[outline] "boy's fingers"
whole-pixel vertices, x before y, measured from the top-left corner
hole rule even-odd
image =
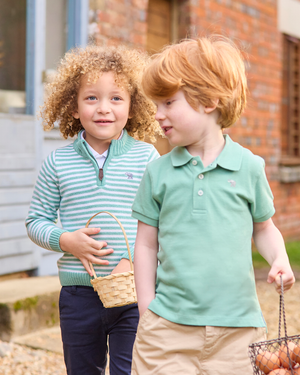
[[[281,280],[280,276],[282,276],[283,286],[283,288],[284,292],[289,290],[293,285],[295,281],[293,274],[290,278],[288,275],[284,274],[278,273],[276,277],[275,278],[275,288],[276,290],[280,295],[281,291]]]
[[[85,259],[82,259],[81,261],[84,267],[90,276],[93,276],[93,273],[90,266],[89,262],[93,263],[91,264],[105,265],[109,265],[109,261],[100,259],[95,257],[91,257],[89,260]]]
[[[275,279],[278,274],[276,270],[272,268],[271,269],[269,272],[267,280],[268,283],[273,283]]]
[[[109,263],[109,261],[108,260],[104,260],[100,258],[94,257],[95,256],[91,257],[89,261],[93,264],[104,265],[108,265]]]
[[[100,232],[101,228],[83,228],[81,229],[82,233],[83,233],[87,235],[92,235],[96,234]]]
[[[101,250],[102,248],[107,246],[107,243],[104,241],[100,241],[92,240],[90,243],[90,244],[93,248],[97,250]]]
[[[114,252],[114,250],[112,249],[104,249],[102,250],[98,250],[97,252],[93,252],[93,256],[94,255],[98,257],[101,257],[107,255],[108,255]]]
[[[92,270],[91,270],[89,262],[86,260],[82,260],[82,263],[84,267],[90,276],[93,276]]]
[[[277,275],[274,280],[275,282],[275,288],[278,293],[281,293],[281,275],[280,273],[278,274]]]

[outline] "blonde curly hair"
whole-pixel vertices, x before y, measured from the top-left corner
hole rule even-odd
[[[87,75],[89,82],[95,82],[103,73],[112,71],[115,75],[116,83],[121,87],[128,90],[131,99],[130,106],[130,117],[126,123],[125,128],[131,136],[142,141],[146,136],[154,143],[156,134],[161,134],[161,130],[158,123],[155,120],[156,109],[152,101],[145,96],[141,87],[141,81],[143,70],[148,63],[149,59],[146,53],[141,52],[121,46],[115,47],[102,47],[89,45],[85,48],[76,48],[66,53],[59,65],[57,73],[52,82],[46,86],[46,91],[48,96],[40,110],[40,115],[43,119],[44,130],[50,130],[54,127],[54,123],[58,122],[60,131],[65,139],[75,136],[83,127],[79,119],[76,119],[72,116],[77,109],[77,98],[82,77]]]

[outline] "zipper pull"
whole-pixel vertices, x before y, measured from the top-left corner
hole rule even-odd
[[[102,181],[104,176],[103,169],[104,168],[100,168],[99,171],[99,177],[100,181]]]

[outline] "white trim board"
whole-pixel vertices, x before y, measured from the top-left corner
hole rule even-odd
[[[296,0],[278,0],[278,28],[280,32],[293,36],[300,39],[300,21],[299,23],[300,15],[300,1]]]

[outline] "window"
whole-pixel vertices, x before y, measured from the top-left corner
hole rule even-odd
[[[151,54],[158,52],[166,45],[170,44],[172,42],[177,40],[177,27],[178,23],[177,0],[149,0],[148,7],[148,16],[147,21],[148,25],[147,38],[147,51]],[[171,149],[167,139],[163,138],[159,138],[156,143],[155,146],[161,155],[170,151]]]
[[[25,71],[26,49],[26,0],[0,1],[0,112],[21,113],[25,113]]]
[[[149,53],[154,53],[159,51],[163,46],[168,45],[171,41],[171,2],[167,0],[149,0],[148,11],[148,21],[147,44],[147,49]]]
[[[283,95],[282,102],[282,152],[284,164],[300,164],[300,39],[295,38],[284,34],[283,49],[283,84],[282,91]]]
[[[64,55],[66,51],[67,43],[67,0],[46,0],[46,32],[45,55],[45,64],[46,72],[50,70],[55,70],[60,60]]]

